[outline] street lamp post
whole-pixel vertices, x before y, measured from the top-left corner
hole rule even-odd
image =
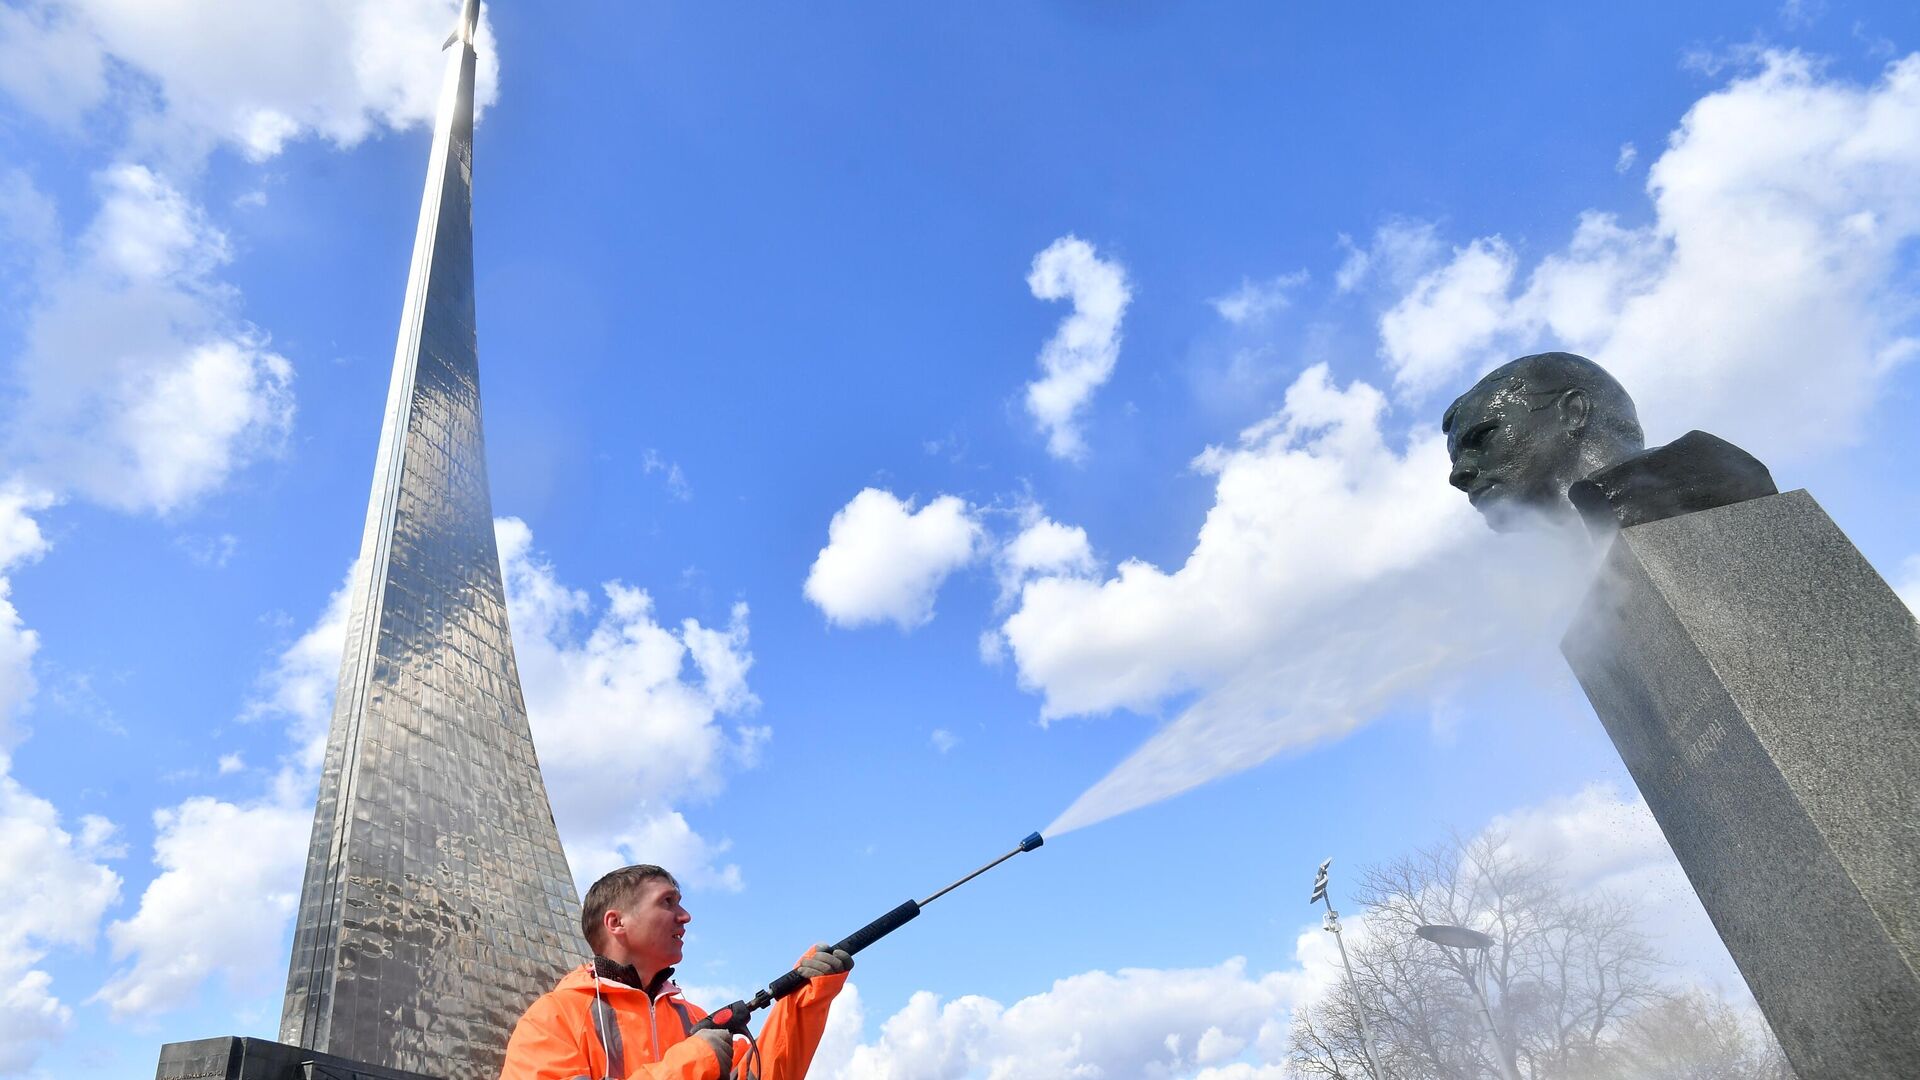
[[[1329,868],[1333,859],[1329,858],[1320,863],[1309,904],[1323,901],[1327,907],[1322,929],[1334,935],[1346,973],[1362,1044],[1362,1051],[1369,1075],[1375,1080],[1388,1080],[1386,1074],[1380,1070],[1366,1018],[1364,1006],[1342,937],[1338,914],[1332,907],[1327,893]]]
[[[1487,961],[1486,954],[1495,941],[1491,936],[1465,927],[1442,925],[1425,925],[1416,928],[1415,933],[1420,937],[1435,944],[1451,957],[1450,949],[1461,950],[1457,967],[1472,990],[1479,1005],[1504,1080],[1520,1080],[1514,1060],[1500,1036],[1491,1014],[1490,1006],[1482,982],[1482,972]]]

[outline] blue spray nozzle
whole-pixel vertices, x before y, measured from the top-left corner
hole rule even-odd
[[[1021,841],[1019,847],[1020,851],[1025,852],[1033,850],[1041,846],[1044,842],[1042,835],[1038,832],[1034,832]]]

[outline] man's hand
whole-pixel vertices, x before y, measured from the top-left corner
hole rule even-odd
[[[733,1034],[725,1029],[710,1028],[692,1033],[690,1037],[705,1043],[711,1048],[717,1057],[720,1065],[720,1076],[727,1077],[731,1070],[731,1058],[733,1050]]]
[[[852,955],[844,950],[831,949],[828,945],[822,943],[816,945],[813,952],[797,964],[795,970],[811,979],[822,976],[838,974],[850,971],[853,965]]]

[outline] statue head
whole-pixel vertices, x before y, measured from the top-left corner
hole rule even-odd
[[[1645,443],[1633,402],[1619,382],[1593,361],[1570,353],[1550,352],[1521,357],[1493,370],[1452,403],[1441,420],[1452,464],[1450,482],[1463,491],[1495,530],[1508,531],[1524,526],[1529,512],[1577,521],[1566,494],[1572,484],[1641,450]]]

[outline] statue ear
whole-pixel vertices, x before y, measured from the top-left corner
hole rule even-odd
[[[1587,426],[1592,407],[1590,398],[1585,390],[1576,387],[1565,391],[1557,400],[1557,409],[1562,422],[1571,433],[1579,433]]]

